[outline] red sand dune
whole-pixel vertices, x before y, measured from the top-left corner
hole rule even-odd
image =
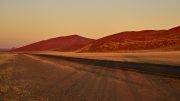
[[[151,30],[135,31],[131,31],[123,32],[108,36],[95,41],[79,50],[79,51],[84,52],[89,51],[93,52],[94,51],[109,51],[128,50],[146,50],[157,49],[180,50],[180,26],[178,27],[167,30]]]
[[[66,51],[73,51],[81,48],[93,41],[95,40],[83,37],[76,35],[69,35],[71,36],[66,36],[54,38],[46,40],[45,40],[38,42],[22,47],[18,48],[12,51],[40,51],[51,50]]]

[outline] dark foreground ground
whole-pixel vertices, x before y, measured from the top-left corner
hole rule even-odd
[[[118,69],[108,68],[105,66],[99,66],[88,64],[83,64],[76,62],[70,61],[54,58],[42,57],[31,55],[18,54],[7,62],[0,65],[0,101],[180,101],[180,79],[176,78],[163,76],[153,75],[133,71]]]

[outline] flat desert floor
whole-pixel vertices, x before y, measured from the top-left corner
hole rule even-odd
[[[108,68],[104,66],[97,66],[89,64],[85,64],[61,59],[45,57],[38,56],[27,54],[5,53],[1,53],[0,56],[0,101],[180,101],[180,79],[149,74],[119,69]],[[178,57],[179,53],[173,53],[167,57],[168,61],[175,62],[179,61]],[[117,55],[117,53],[110,57],[109,54],[101,53],[104,54],[99,57],[105,56],[102,58],[114,59],[114,56],[121,60],[121,56]],[[133,56],[126,53],[124,53],[127,59],[139,59],[140,55]],[[149,58],[149,56],[156,59],[156,55],[154,56],[151,54],[144,53],[142,57],[144,62],[144,58]],[[162,58],[166,58],[167,56],[166,54],[163,55],[158,53],[154,53]],[[99,54],[94,54],[94,56],[86,54],[90,57],[96,58]],[[68,56],[72,56],[76,55],[73,53]],[[61,53],[55,53],[59,55],[63,53]]]

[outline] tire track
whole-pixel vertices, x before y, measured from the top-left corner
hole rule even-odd
[[[135,85],[134,85],[129,82],[132,82],[131,79],[126,71],[120,71],[122,75],[123,73],[124,78],[123,81],[124,83],[125,81],[125,85],[127,85],[129,91],[130,89],[131,94],[132,92],[133,98],[134,100],[137,101],[141,101],[141,97],[138,92],[138,90]]]
[[[107,78],[103,75],[101,75],[99,79],[100,79],[97,85],[98,89],[96,89],[96,93],[94,95],[95,100],[98,101],[107,101],[105,100],[105,96],[107,85]],[[107,72],[105,69],[107,68],[102,68],[102,72],[101,73],[103,74]]]
[[[168,83],[166,82],[160,77],[156,76],[155,78],[149,77],[148,77],[145,75],[143,76],[150,82],[153,87],[154,88],[158,91],[161,91],[159,94],[162,96],[160,97],[164,99],[160,99],[163,100],[168,100],[166,99],[169,98],[168,99],[172,101],[176,101],[180,99],[180,95],[179,97],[180,93],[179,94],[177,97],[176,94],[178,94],[173,91],[175,90],[172,90],[170,86],[166,84]],[[167,97],[167,98],[163,98],[163,95],[165,97]]]
[[[108,78],[108,81],[107,81],[108,82],[108,86],[107,87],[108,89],[107,90],[108,93],[107,93],[108,95],[107,94],[108,98],[107,101],[117,101],[117,91],[116,91],[116,87],[118,86],[116,85],[115,80],[113,78]],[[114,70],[109,70],[109,72],[108,75],[113,75],[115,73]],[[118,100],[120,100],[119,98]],[[109,93],[109,94],[108,94]],[[109,95],[109,96],[108,95]]]
[[[91,78],[90,74],[86,73],[83,75],[82,76],[82,77],[75,82],[69,87],[63,91],[61,91],[61,95],[65,97],[66,98],[70,98],[68,99],[72,101],[78,98],[75,98],[78,96],[76,95],[80,93],[78,92],[83,89],[85,87],[86,81],[87,83],[90,78]]]

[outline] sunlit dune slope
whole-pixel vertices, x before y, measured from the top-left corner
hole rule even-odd
[[[128,50],[148,50],[155,49],[174,50],[180,50],[180,27],[176,27],[168,30],[151,30],[135,31],[131,31],[123,32],[108,36],[95,41],[79,50],[81,52],[85,52],[89,51],[94,52],[99,51],[109,51]]]

